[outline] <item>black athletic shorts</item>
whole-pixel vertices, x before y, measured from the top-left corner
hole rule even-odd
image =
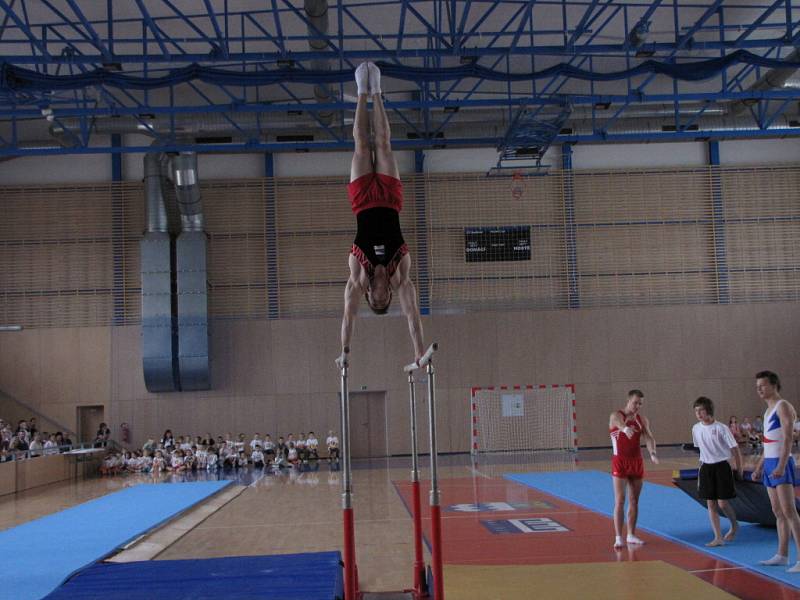
[[[702,499],[711,500],[725,500],[735,498],[736,496],[733,472],[728,460],[717,463],[705,464],[701,465],[698,476],[698,497]]]

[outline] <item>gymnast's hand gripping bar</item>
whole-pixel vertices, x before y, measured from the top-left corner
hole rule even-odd
[[[419,369],[425,366],[431,362],[434,352],[436,352],[438,348],[438,344],[434,341],[428,348],[424,354],[419,361],[416,361],[404,367],[404,372],[409,373]]]
[[[347,368],[348,362],[349,347],[345,346],[342,351],[341,355],[335,359],[335,363],[339,369]]]

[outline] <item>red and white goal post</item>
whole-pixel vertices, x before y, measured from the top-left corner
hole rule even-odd
[[[577,434],[575,388],[573,384],[509,385],[471,388],[470,409],[471,454],[489,452],[520,452],[546,450],[567,450],[576,451],[578,447]]]

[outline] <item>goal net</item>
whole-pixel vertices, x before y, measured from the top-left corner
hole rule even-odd
[[[574,384],[506,386],[471,389],[471,415],[472,453],[489,452],[513,452],[562,449],[577,450],[577,434]]]

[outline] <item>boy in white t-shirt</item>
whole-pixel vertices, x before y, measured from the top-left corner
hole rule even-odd
[[[306,440],[306,446],[307,454],[309,459],[317,460],[319,458],[318,453],[318,448],[319,442],[315,436],[313,431],[310,431]]]
[[[326,445],[328,450],[329,456],[329,461],[338,461],[340,452],[339,447],[339,441],[337,435],[336,437],[331,429],[326,440]]]
[[[693,405],[698,422],[692,428],[693,445],[699,448],[701,465],[698,475],[698,496],[706,501],[714,538],[705,546],[714,547],[724,545],[726,541],[733,541],[738,531],[739,527],[735,512],[728,500],[736,497],[734,477],[729,460],[733,458],[738,477],[742,479],[743,462],[737,441],[728,427],[714,419],[714,403],[706,397],[699,397]],[[731,528],[723,537],[721,533],[718,507],[731,522]]]
[[[299,460],[306,464],[308,458],[305,435],[302,431],[298,437],[297,441],[295,442],[295,446],[297,450]]]
[[[263,444],[263,449],[265,460],[265,462],[270,461],[275,458],[275,444],[272,442],[270,434],[266,434]]]
[[[253,463],[254,468],[260,469],[264,467],[264,456],[261,445],[257,444],[254,448],[252,452],[250,457]]]

